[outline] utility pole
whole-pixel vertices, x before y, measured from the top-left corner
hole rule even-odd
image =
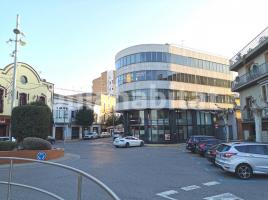
[[[15,106],[16,92],[16,78],[17,64],[17,60],[18,44],[19,42],[22,46],[25,45],[25,42],[18,38],[19,35],[24,35],[19,29],[19,15],[17,15],[16,20],[16,27],[13,31],[15,35],[15,40],[9,39],[8,43],[9,42],[15,42],[15,50],[13,52],[12,56],[14,56],[14,64],[13,75],[12,82],[13,82],[12,86],[11,103],[11,114],[12,116],[12,111]],[[10,123],[9,135],[9,139],[11,142],[11,125]]]

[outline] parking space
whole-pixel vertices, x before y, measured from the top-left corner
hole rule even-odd
[[[184,184],[186,185],[177,184],[168,188],[166,188],[167,190],[159,192],[155,194],[157,199],[165,199],[176,200],[193,199],[216,200],[246,200],[257,199],[262,200],[265,198],[261,195],[267,195],[264,184],[268,184],[268,176],[262,175],[255,176],[250,180],[241,180],[237,178],[232,174],[225,172],[219,168],[210,163],[207,159],[197,154],[192,153],[187,150],[180,148],[181,153],[182,153],[181,157],[188,156],[187,164],[191,164],[195,163],[193,168],[198,168],[199,175],[193,172],[192,176],[190,176],[186,179],[192,179],[191,184]],[[200,182],[200,180],[204,180],[204,173],[205,174],[208,182]]]

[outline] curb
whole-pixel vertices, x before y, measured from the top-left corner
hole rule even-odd
[[[178,143],[180,144],[146,144],[143,146],[148,147],[179,147],[179,148],[184,146],[186,144],[182,143]]]
[[[76,154],[66,153],[65,154],[63,157],[51,160],[47,160],[50,162],[54,162],[57,163],[62,161],[71,160],[75,160],[80,158],[80,156]],[[31,166],[43,166],[38,163],[33,162],[31,163],[20,163],[14,164],[14,168],[18,167]],[[0,164],[0,169],[10,168],[10,164],[2,164],[1,166]]]

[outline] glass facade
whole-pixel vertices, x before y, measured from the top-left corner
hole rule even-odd
[[[230,74],[229,67],[230,66],[219,63],[194,58],[165,52],[142,52],[134,54],[125,56],[121,58],[116,61],[116,69],[119,69],[125,66],[138,63],[149,62],[156,62],[169,63],[182,65],[192,67],[215,71],[227,74]]]
[[[118,96],[117,94],[118,111],[124,115],[124,133],[141,138],[147,143],[173,143],[184,142],[189,136],[198,134],[205,135],[215,135],[216,131],[214,125],[216,111],[209,111],[205,109],[212,109],[215,103],[232,104],[234,96],[230,95],[231,80],[231,76],[228,65],[191,57],[190,53],[188,57],[167,52],[158,52],[162,50],[157,50],[148,52],[139,52],[124,56],[116,60],[116,67],[120,75],[117,76]],[[206,102],[211,104],[201,104],[197,107],[192,106],[182,107],[178,107],[174,105],[183,106],[178,102],[170,102],[170,100],[182,100],[191,103],[190,101],[199,102]],[[185,66],[195,68],[202,72],[202,76],[195,74],[191,74],[190,70],[186,71],[178,70],[180,66]],[[206,70],[223,73],[215,77],[210,77]],[[176,69],[163,70],[169,64],[177,64]],[[211,90],[204,91],[205,86],[215,87]],[[171,84],[171,82],[189,83],[188,85],[180,84]],[[149,81],[155,81],[155,87],[152,87]],[[144,45],[145,51],[149,48]],[[134,69],[139,66],[143,69]],[[134,105],[133,103],[137,103],[140,107]],[[161,84],[161,90],[157,83]],[[127,84],[136,82],[138,84]],[[131,73],[126,71],[131,69]],[[202,92],[198,89],[202,89]]]
[[[117,84],[118,86],[123,84],[140,81],[148,81],[155,80],[172,81],[190,83],[194,84],[205,85],[220,87],[229,88],[231,87],[231,81],[227,80],[220,79],[202,76],[190,74],[180,73],[165,70],[146,70],[142,71],[135,71],[120,75],[117,78]]]
[[[126,120],[125,128],[129,134],[138,137],[142,139],[147,143],[174,143],[183,142],[190,136],[196,134],[209,135],[213,135],[214,130],[213,117],[214,116],[212,113],[203,111],[187,110],[180,110],[176,109],[172,110],[164,109],[159,110],[151,109],[147,109],[143,110],[134,110],[126,111],[123,113]]]
[[[130,101],[149,100],[164,100],[162,99],[171,100],[198,100],[201,102],[222,103],[230,103],[230,105],[233,101],[233,96],[229,95],[222,95],[211,93],[194,92],[190,91],[175,90],[165,89],[142,89],[138,90],[132,90],[124,92],[121,92],[117,97],[117,101],[118,103]]]

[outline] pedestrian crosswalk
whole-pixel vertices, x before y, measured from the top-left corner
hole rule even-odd
[[[205,187],[212,187],[218,185],[222,184],[221,183],[217,181],[212,181],[208,182],[202,183],[198,185],[192,185],[181,187],[177,190],[169,190],[159,193],[155,194],[158,196],[164,198],[162,199],[177,200],[184,200],[184,197],[182,192],[190,192],[195,190],[199,190]],[[221,194],[217,194],[213,196],[204,197],[200,197],[200,199],[207,200],[245,200],[231,193],[223,193]]]
[[[196,185],[190,185],[192,186],[181,187],[182,190],[187,191],[198,189],[201,187]]]
[[[203,198],[205,200],[243,200],[243,199],[236,196],[230,193],[224,193],[222,194],[221,194],[209,197]]]

